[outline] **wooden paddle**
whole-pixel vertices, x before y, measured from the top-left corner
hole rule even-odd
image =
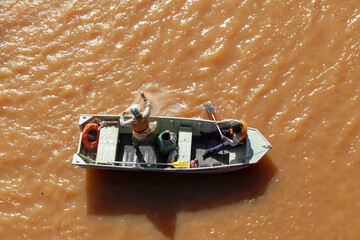
[[[119,161],[115,161],[111,163],[126,164],[136,164],[134,163],[141,164],[152,164],[157,165],[172,166],[176,168],[187,168],[189,167],[189,163],[186,161],[176,161],[172,163],[155,163],[139,162],[127,162]]]
[[[214,108],[212,104],[210,103],[212,102],[209,102],[205,104],[205,108],[208,113],[211,114],[215,122],[216,122],[216,120],[213,113],[214,113]],[[220,136],[223,135],[218,125],[218,124],[215,123],[215,126],[216,124],[218,130],[220,134]]]

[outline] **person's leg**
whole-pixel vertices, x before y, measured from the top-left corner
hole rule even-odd
[[[148,140],[150,140],[155,146],[157,143],[157,138],[155,132],[151,132],[146,138]]]
[[[230,144],[226,142],[223,142],[221,143],[216,146],[209,149],[207,150],[211,153],[209,154],[215,154],[222,150],[227,150],[231,148],[231,145]]]
[[[133,147],[137,150],[139,150],[139,141],[140,143],[139,138],[138,140],[135,136],[134,138],[134,134],[132,137],[132,143]]]
[[[230,133],[230,130],[228,129],[224,130],[221,130],[223,135],[227,137],[228,138],[232,139],[232,137]]]
[[[140,142],[149,140],[150,141],[155,145],[156,143],[157,145],[157,138],[155,132],[153,132],[151,133],[143,139],[140,139],[136,138],[133,134],[132,139],[132,143],[134,148],[138,150],[139,148],[139,146]]]
[[[218,144],[218,145],[207,150],[206,151],[203,155],[203,159],[205,160],[206,158],[210,157],[210,155],[216,154],[220,151],[223,150],[227,150],[231,148],[232,147],[229,143],[225,142],[220,143],[222,144]]]
[[[206,151],[203,155],[203,159],[205,159],[209,157],[210,155],[215,154],[222,150],[227,150],[231,148],[231,145],[226,142],[221,142],[223,143],[219,144],[218,145],[207,150]],[[222,129],[221,131],[222,135],[227,136],[225,137],[231,138],[230,130],[228,129]],[[220,138],[220,134],[219,131],[214,132],[210,133],[209,137],[211,138],[215,138],[219,139]]]

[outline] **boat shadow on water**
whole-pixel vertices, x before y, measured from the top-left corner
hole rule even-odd
[[[266,154],[257,164],[241,170],[227,173],[205,174],[189,174],[130,172],[120,171],[87,169],[86,179],[87,181],[87,210],[89,215],[124,215],[126,214],[145,215],[166,237],[173,238],[175,233],[177,213],[184,212],[194,212],[255,199],[263,195],[278,169]]]

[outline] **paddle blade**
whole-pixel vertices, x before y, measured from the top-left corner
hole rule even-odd
[[[209,114],[213,114],[214,110],[213,105],[209,102],[205,104],[205,108],[206,110]]]
[[[189,163],[186,161],[177,161],[172,163],[171,162],[171,166],[175,167],[176,168],[187,168],[189,167]]]

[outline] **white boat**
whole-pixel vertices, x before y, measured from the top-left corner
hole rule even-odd
[[[176,148],[168,154],[163,154],[158,144],[148,141],[142,142],[139,147],[140,151],[136,151],[132,145],[132,129],[129,127],[123,127],[119,126],[119,116],[113,115],[80,115],[79,123],[80,131],[80,136],[77,154],[74,154],[72,164],[86,168],[115,170],[136,171],[168,172],[177,173],[211,173],[232,171],[244,168],[257,163],[272,147],[263,135],[256,129],[248,127],[246,143],[238,145],[229,150],[220,151],[218,154],[212,155],[204,160],[202,156],[206,149],[213,147],[223,141],[219,139],[205,139],[200,132],[210,132],[217,131],[217,127],[213,121],[200,119],[180,118],[174,117],[151,117],[149,121],[157,121],[157,127],[155,131],[157,136],[167,132],[169,132],[176,136]],[[99,126],[99,129],[89,130],[91,124]],[[87,136],[91,135],[91,130],[93,133],[93,139],[88,140]]]

